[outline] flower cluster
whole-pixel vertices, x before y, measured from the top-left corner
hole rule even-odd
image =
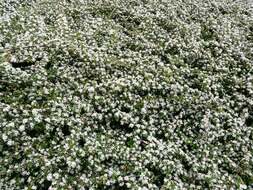
[[[81,189],[134,189],[138,190],[175,189],[253,189],[253,8],[246,0],[156,0],[137,0],[133,1],[113,0],[38,0],[5,0],[0,2],[0,190]]]

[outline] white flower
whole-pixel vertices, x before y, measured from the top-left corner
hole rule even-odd
[[[146,108],[144,106],[141,110],[141,113],[144,114],[147,112]]]
[[[123,180],[122,176],[119,176],[118,180],[120,181],[124,181]]]
[[[94,86],[93,88],[92,86],[88,88],[88,90],[89,94],[93,94],[95,91]]]
[[[20,125],[19,130],[21,132],[23,132],[25,130],[25,126],[24,125]]]
[[[28,119],[25,118],[25,120],[24,118],[22,123],[25,124],[28,122]]]
[[[53,177],[52,173],[49,173],[47,176],[47,180],[50,181],[54,180],[53,179]]]
[[[68,162],[68,163],[71,168],[75,168],[77,165],[75,161],[72,161]]]
[[[15,141],[9,140],[7,141],[7,145],[11,146],[15,143],[13,142]]]
[[[6,142],[8,138],[6,134],[2,134],[2,138],[4,142]]]
[[[113,171],[111,170],[110,171],[109,169],[108,174],[110,178],[113,174]]]
[[[53,176],[55,179],[59,179],[60,176],[59,173],[54,173]]]
[[[32,113],[35,117],[38,113],[37,109],[32,109]]]
[[[241,183],[239,188],[243,190],[243,189],[247,189],[247,185],[243,184],[242,185]]]
[[[128,181],[129,179],[128,175],[127,177],[126,175],[124,178],[125,181]]]
[[[45,94],[50,94],[48,90],[49,89],[44,87],[43,90]]]
[[[10,62],[15,62],[13,63],[17,62],[17,61],[16,57],[12,56]]]
[[[14,124],[16,123],[12,122],[8,124],[8,127],[14,127],[16,125]]]
[[[131,186],[131,184],[127,182],[126,185],[129,189]]]

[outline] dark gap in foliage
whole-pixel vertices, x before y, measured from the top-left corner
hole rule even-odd
[[[87,141],[83,138],[82,138],[78,140],[78,144],[80,147],[84,147],[84,145],[86,142]]]
[[[120,110],[123,112],[128,113],[130,113],[131,110],[132,109],[126,106],[122,106]]]
[[[31,137],[31,138],[35,138],[41,136],[39,135],[44,135],[45,133],[45,127],[43,123],[39,123],[37,124],[31,128],[26,130],[27,135]]]
[[[211,189],[210,183],[208,179],[201,180],[203,181],[203,186],[208,189]],[[197,179],[194,181],[199,181]],[[195,182],[198,183],[202,183],[200,182]]]
[[[47,62],[45,66],[46,71],[47,70],[51,68],[53,64],[51,63],[53,62]]]
[[[91,15],[94,17],[99,17],[97,16],[101,17],[101,15],[104,19],[104,17],[108,17],[113,14],[116,10],[117,9],[113,6],[107,5],[108,4],[103,4],[100,6],[94,7],[94,8],[89,10]]]
[[[218,92],[218,97],[221,99],[223,99],[226,94],[225,93],[224,89],[219,88],[217,92]]]
[[[31,174],[31,175],[35,177],[38,176],[39,173],[40,175],[41,169],[42,168],[34,166],[32,169]]]
[[[172,22],[167,20],[168,19],[158,19],[157,21],[157,25],[169,33],[176,29],[177,27],[177,25]]]
[[[253,141],[253,132],[250,132],[249,139]]]
[[[214,35],[214,31],[210,28],[205,25],[202,25],[201,34],[201,38],[205,40],[206,41],[213,40],[215,36]]]
[[[108,157],[102,161],[101,162],[102,165],[108,166],[112,166],[113,164],[113,158],[114,157],[110,156]]]
[[[237,92],[244,95],[244,96],[249,97],[250,97],[250,94],[248,90],[246,89],[248,88],[242,87],[241,88],[237,88],[236,91]]]
[[[148,144],[146,140],[148,139],[144,138],[140,141],[139,147],[140,145],[140,150],[143,151],[146,149],[147,144]]]
[[[160,58],[163,63],[169,63],[170,62],[168,56],[165,54],[161,55],[160,54]]]
[[[48,190],[52,183],[51,181],[45,180],[44,181],[42,184],[38,184],[38,190]]]
[[[154,89],[152,89],[152,95],[159,97],[159,96],[162,97],[166,97],[170,94],[170,90],[168,89],[162,89],[164,88],[160,89],[156,88]]]
[[[70,130],[70,126],[69,126],[65,124],[62,128],[62,132],[64,136],[67,136],[71,134]]]
[[[154,174],[154,184],[156,184],[156,186],[160,188],[162,187],[164,183],[164,179],[166,176],[161,169],[156,167],[157,166],[153,166],[150,162],[146,167],[148,170]]]
[[[25,156],[23,151],[19,151],[19,154],[17,155],[13,155],[12,159],[12,163],[14,164],[19,163],[21,163],[24,158],[24,156]]]
[[[199,171],[197,172],[204,174],[208,174],[209,169],[207,168],[201,168],[197,170]]]
[[[253,26],[252,24],[249,28],[250,32],[253,32]]]
[[[113,119],[112,117],[110,124],[110,126],[111,128],[117,130],[115,129],[123,131],[127,133],[131,133],[133,132],[133,128],[131,128],[130,129],[129,124],[121,124],[121,122],[116,120],[117,119]]]
[[[6,89],[7,92],[7,89],[9,93],[20,93],[20,91],[23,92],[23,90],[27,88],[32,86],[33,82],[32,80],[28,81],[23,81],[20,83],[19,83],[15,81],[16,82],[11,82],[5,81],[5,85],[4,83],[3,87],[1,87],[2,85],[0,87],[0,93],[3,90],[4,93]],[[1,84],[1,80],[0,82]]]
[[[182,175],[184,174],[179,174],[178,177],[185,183],[187,183],[192,180],[190,178],[189,176]],[[196,180],[193,181],[196,182]]]
[[[242,10],[242,13],[247,16],[251,16],[252,12],[248,10]]]
[[[225,136],[220,136],[218,137],[217,138],[217,142],[218,142],[223,145],[224,143],[225,145],[226,141]]]
[[[193,151],[197,149],[197,145],[194,143],[188,143],[186,144],[188,151],[192,152],[190,151]]]
[[[49,82],[54,83],[54,84],[58,82],[58,81],[61,82],[61,79],[57,76],[54,75],[50,73],[47,74],[49,74],[47,79],[48,79]]]
[[[180,108],[182,107],[177,104],[179,103],[174,103],[170,106],[174,106],[176,108],[170,113],[169,114],[171,119],[175,119],[175,117],[180,115],[180,114],[183,110],[183,108]],[[182,120],[186,118],[188,118],[188,116],[189,115],[185,114],[182,116]],[[177,127],[175,130],[177,131]],[[178,130],[180,130],[179,127]]]
[[[8,84],[2,85],[1,83],[0,88],[0,92],[7,92],[8,91],[8,87],[9,85]]]
[[[136,95],[137,93],[140,97],[144,97],[149,95],[150,91],[148,90],[136,89]]]
[[[171,46],[173,47],[170,47],[166,49],[165,49],[164,53],[166,54],[175,55],[179,55],[180,53],[179,48],[175,46]]]
[[[133,147],[135,142],[134,141],[132,137],[127,137],[127,139],[125,143],[126,146],[130,148],[132,148]]]
[[[66,16],[67,14],[68,18],[72,18],[73,19],[75,24],[79,23],[83,15],[82,15],[80,11],[76,10],[71,10],[71,12],[69,11],[70,12],[66,12]],[[72,22],[70,19],[69,22]]]
[[[198,145],[194,142],[194,138],[193,137],[189,137],[184,141],[184,145],[183,148],[185,152],[191,152],[197,149],[198,147]]]
[[[10,175],[10,180],[13,179],[22,178],[22,174],[18,171],[16,170],[12,170],[12,173]]]
[[[139,52],[145,49],[145,47],[140,44],[137,44],[136,41],[131,41],[133,42],[127,42],[125,45],[126,49],[131,49],[129,50]]]
[[[10,121],[16,118],[14,117],[16,116],[14,116],[7,112],[6,114],[5,112],[4,119],[7,119],[5,120]]]
[[[253,126],[253,115],[251,114],[250,114],[245,121],[246,126],[250,126],[248,127]]]
[[[186,75],[185,76],[186,80],[190,80],[191,82],[189,86],[190,87],[194,89],[202,90],[203,86],[202,88],[202,83],[199,79],[199,77],[198,73],[194,72],[191,73]]]
[[[44,19],[44,23],[47,25],[53,24],[52,19],[51,19],[47,17],[47,18]]]
[[[196,124],[195,122],[195,127],[193,123],[194,128],[193,126],[192,131],[194,134],[200,134],[201,127],[198,123],[198,125],[196,125]],[[189,127],[191,127],[190,125]],[[197,121],[196,120],[196,122],[197,122]]]
[[[61,159],[59,163],[58,164],[59,169],[64,170],[62,171],[67,170],[68,166],[68,165],[64,159]]]
[[[85,109],[82,107],[80,113],[80,115],[82,115],[86,113]]]
[[[192,167],[189,162],[184,158],[186,157],[181,157],[181,162],[184,167],[188,172]]]
[[[24,104],[29,104],[32,102],[30,101],[29,100],[28,94],[24,94],[21,99],[20,102]]]
[[[58,136],[56,132],[57,132],[56,127],[54,126],[50,126],[53,128],[49,131],[50,132],[46,134],[45,140],[41,146],[43,146],[44,149],[45,147],[45,149],[50,147],[51,143],[50,143],[51,141],[56,139],[57,137],[58,139]]]
[[[89,169],[88,156],[85,156],[85,157],[81,159],[80,165],[81,167],[80,171],[81,173],[87,171]]]
[[[244,183],[248,186],[252,186],[253,182],[253,176],[250,175],[246,173],[242,173],[241,175],[240,173],[240,176]]]
[[[207,63],[203,59],[191,56],[187,57],[184,57],[183,59],[184,63],[185,63],[190,66],[190,68],[196,69],[199,70],[207,70]]]
[[[102,113],[101,108],[100,110],[100,105],[94,105],[94,109],[96,113]]]
[[[235,137],[231,134],[226,134],[224,138],[225,138],[226,143],[230,143],[229,142],[234,140],[237,138]]]
[[[19,87],[20,90],[30,87],[32,87],[33,83],[33,81],[31,80],[27,81],[25,81],[20,83],[18,87]]]
[[[218,164],[218,167],[223,170],[229,173],[230,174],[236,174],[237,172],[230,167],[232,166],[229,166],[229,164],[225,162],[225,163]]]
[[[5,155],[3,154],[7,153],[3,151],[8,151],[9,152],[10,151],[11,153],[11,148],[12,149],[14,149],[10,147],[5,143],[1,141],[0,142],[0,155],[1,157]],[[15,150],[12,150],[13,151]]]
[[[47,25],[54,25],[55,21],[57,20],[56,15],[55,15],[51,13],[42,13],[42,14],[44,17],[44,23]]]
[[[134,30],[140,26],[141,22],[141,18],[136,18],[135,16],[128,12],[118,13],[120,12],[115,12],[111,15],[111,19],[112,19],[117,23],[118,23],[122,26],[128,30]]]
[[[224,122],[223,129],[227,130],[231,128],[231,124],[230,126],[227,122]]]
[[[225,9],[226,8],[221,6],[218,8],[220,12],[222,15],[229,14],[229,11]]]
[[[40,96],[36,98],[36,102],[41,106],[47,102],[48,101],[48,97],[46,96]]]
[[[15,62],[11,62],[9,63],[13,66],[11,67],[17,68],[21,68],[19,69],[24,70],[28,68],[26,67],[30,68],[29,67],[36,64],[36,62],[42,60],[42,58],[37,58],[36,61],[27,61],[29,60],[25,61]]]
[[[233,96],[233,88],[234,84],[232,80],[228,77],[227,77],[221,81],[222,85],[223,88],[226,94],[231,96],[232,94]]]
[[[161,140],[166,141],[167,139],[167,137],[165,137],[165,133],[163,131],[159,130],[155,133],[155,138],[159,139],[163,139]]]
[[[203,179],[193,179],[194,183],[194,184],[198,186],[202,184],[206,187],[208,188],[210,186],[208,182],[209,181],[207,181]]]
[[[199,80],[194,80],[193,82],[192,80],[192,85],[190,85],[191,88],[196,89],[200,91],[202,91],[202,86],[201,82],[197,81]]]
[[[95,127],[94,125],[93,131],[94,133],[99,134],[103,134],[104,133],[104,129],[103,129],[105,122],[106,124],[105,119],[102,123],[98,123],[103,125],[99,125]]]

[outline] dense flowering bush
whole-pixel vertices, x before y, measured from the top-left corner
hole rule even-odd
[[[138,190],[173,189],[253,189],[253,9],[246,1],[222,0],[96,0],[1,0],[0,5],[0,185],[0,190],[93,189],[134,189]]]

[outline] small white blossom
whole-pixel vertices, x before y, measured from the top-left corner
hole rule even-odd
[[[47,180],[50,181],[54,180],[53,179],[53,177],[52,173],[49,173],[47,176]]]
[[[20,125],[19,130],[21,132],[23,132],[25,130],[25,126],[24,125]]]
[[[3,134],[2,137],[3,141],[5,141],[6,142],[8,138],[9,137],[5,134]]]

